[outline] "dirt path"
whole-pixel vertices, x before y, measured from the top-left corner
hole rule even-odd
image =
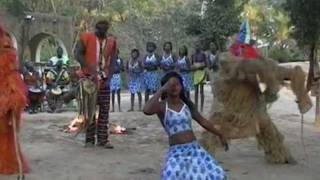
[[[69,112],[60,114],[48,114],[44,113],[35,115],[24,115],[25,122],[22,134],[22,144],[23,150],[28,158],[33,171],[27,176],[26,180],[154,180],[159,179],[159,175],[163,159],[167,146],[167,138],[158,120],[154,117],[147,117],[139,112],[127,113],[111,113],[111,120],[127,127],[134,127],[138,129],[129,135],[114,135],[110,138],[115,146],[115,150],[108,150],[100,148],[96,148],[90,149],[82,147],[83,135],[76,138],[62,132],[63,127],[74,117],[75,113]],[[281,92],[281,97],[279,101],[273,105],[270,111],[276,124],[285,137],[285,141],[298,163],[297,165],[281,165],[273,166],[265,163],[263,152],[257,150],[255,139],[249,139],[232,141],[230,152],[220,152],[216,154],[216,158],[223,163],[223,167],[228,170],[230,180],[271,180],[275,179],[288,180],[319,180],[320,174],[320,145],[320,131],[315,129],[312,124],[313,121],[314,109],[305,116],[304,136],[306,155],[300,140],[300,117],[292,94],[284,88]],[[207,86],[206,91],[206,108],[207,115],[211,104],[211,95],[210,90]],[[122,96],[125,111],[129,108],[129,96],[127,93]],[[203,129],[194,123],[197,136]],[[6,177],[0,176],[0,179],[7,180],[16,179],[16,177]]]

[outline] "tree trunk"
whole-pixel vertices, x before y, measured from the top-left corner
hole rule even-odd
[[[319,95],[316,98],[316,110],[315,125],[316,127],[320,128],[320,94],[316,94]],[[317,50],[316,46],[314,46],[313,55],[314,61],[318,64],[317,54]],[[318,88],[318,92],[320,92],[320,85],[318,85],[317,88]],[[318,80],[318,84],[320,83],[318,79],[317,82]]]
[[[315,125],[318,127],[320,127],[320,99],[319,78],[319,65],[317,59],[316,46],[316,42],[313,42],[311,45],[310,49],[309,60],[310,64],[309,69],[308,80],[307,85],[307,89],[310,90],[310,89],[315,92],[313,93],[316,94],[316,100],[315,121]]]
[[[316,108],[315,106],[316,110],[315,125],[316,127],[320,128],[320,98],[318,95],[316,98]]]

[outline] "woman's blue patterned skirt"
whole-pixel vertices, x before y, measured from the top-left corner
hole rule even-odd
[[[121,89],[121,78],[120,73],[116,73],[118,74],[113,74],[113,75],[110,82],[110,90],[113,91],[117,91]]]
[[[191,73],[189,73],[181,72],[180,74],[183,80],[183,84],[185,92],[186,91],[191,92],[193,88],[193,84],[192,77]]]
[[[144,86],[146,90],[154,91],[154,92],[158,90],[160,84],[159,81],[159,75],[158,71],[146,71],[144,74]]]
[[[139,74],[132,73],[129,78],[129,85],[128,83],[129,90],[131,94],[141,93],[143,89],[143,78],[142,74],[139,73]]]
[[[182,144],[171,146],[167,154],[164,166],[161,173],[161,180],[226,180],[227,178],[223,169],[219,166],[217,161],[211,156],[195,141],[190,143]]]

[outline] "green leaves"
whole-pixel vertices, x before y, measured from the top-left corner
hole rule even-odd
[[[297,40],[301,46],[310,44],[311,42],[319,43],[320,37],[320,1],[318,0],[287,0],[285,7],[289,14],[291,19],[291,23],[294,27],[293,31],[293,35]]]
[[[228,37],[238,32],[239,28],[241,22],[239,17],[243,9],[243,4],[236,0],[228,0],[230,1],[219,0],[212,1],[208,1],[206,10],[203,17],[201,17],[195,13],[189,16],[188,19],[189,24],[186,29],[187,33],[191,35],[195,35],[199,37],[200,41],[202,41],[202,44],[207,45],[211,42],[215,42],[222,50],[226,43]]]
[[[15,16],[22,16],[24,15],[24,11],[28,10],[27,9],[24,5],[22,0],[9,0],[11,1],[5,0],[1,0],[0,3],[0,4],[2,7],[6,7],[7,8],[8,12]]]

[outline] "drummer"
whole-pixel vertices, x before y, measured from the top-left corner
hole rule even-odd
[[[23,77],[24,81],[28,88],[28,98],[29,100],[28,111],[30,114],[37,113],[38,109],[40,106],[42,101],[43,93],[41,89],[41,79],[39,74],[35,69],[31,63],[32,62],[26,62],[23,74]]]
[[[57,65],[57,62],[62,61],[63,65],[67,65],[66,66],[69,64],[69,60],[68,56],[63,54],[63,51],[62,47],[58,47],[56,51],[57,55],[50,58],[50,60],[48,62],[48,66],[53,67]]]
[[[70,79],[69,74],[67,70],[67,68],[68,66],[64,64],[62,60],[59,60],[56,64],[54,69],[50,69],[46,75],[46,80],[47,88],[50,89],[59,85],[60,86],[65,86],[69,84]]]
[[[56,64],[55,68],[50,70],[49,71],[46,76],[47,90],[46,96],[48,104],[49,109],[48,110],[49,113],[60,112],[61,109],[63,105],[63,94],[67,93],[69,88],[68,86],[70,82],[70,78],[69,74],[67,70],[67,66],[63,65],[63,61],[59,60]]]

